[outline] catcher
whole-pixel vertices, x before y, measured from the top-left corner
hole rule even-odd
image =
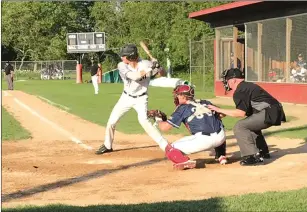
[[[194,100],[194,88],[188,85],[179,85],[173,91],[176,108],[168,120],[164,113],[158,110],[151,110],[147,113],[149,118],[153,118],[161,131],[167,131],[174,127],[179,128],[183,122],[192,135],[184,137],[171,144],[172,147],[179,150],[185,154],[197,153],[197,152],[215,149],[216,154],[215,159],[219,161],[223,165],[227,163],[226,154],[226,136],[221,118],[223,118],[223,115],[212,111],[205,106],[213,104],[211,102],[204,100]]]

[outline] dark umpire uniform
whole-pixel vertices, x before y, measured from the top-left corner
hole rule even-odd
[[[281,125],[281,122],[286,121],[286,118],[281,103],[279,102],[265,90],[256,84],[249,82],[243,81],[238,84],[233,95],[233,99],[237,109],[241,110],[246,112],[246,118],[238,121],[235,125],[233,130],[239,146],[240,147],[241,155],[244,159],[241,161],[241,165],[248,165],[263,162],[263,158],[270,158],[269,151],[267,144],[261,130],[274,126]],[[227,91],[227,81],[235,77],[241,79],[245,77],[239,69],[230,69],[223,72],[224,81],[223,81]]]
[[[8,90],[12,90],[14,89],[13,82],[13,75],[14,69],[12,65],[8,62],[6,64],[5,70],[4,68],[5,72],[6,78],[8,85]]]

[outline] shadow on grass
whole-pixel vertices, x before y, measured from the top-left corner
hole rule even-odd
[[[139,167],[154,164],[162,161],[166,159],[164,158],[158,158],[160,159],[155,159],[134,163],[129,165],[125,165],[115,169],[108,169],[100,170],[84,175],[54,182],[42,185],[16,192],[2,195],[2,202],[8,202],[12,200],[31,196],[35,194],[60,188],[71,185],[76,183],[85,182],[90,180],[108,175],[124,170],[126,170],[133,167]]]
[[[235,195],[227,197],[218,197],[200,200],[184,201],[174,201],[153,203],[131,204],[102,205],[80,206],[57,204],[42,206],[27,206],[16,208],[3,208],[3,211],[10,212],[17,212],[21,211],[26,212],[59,212],[63,211],[68,212],[81,212],[85,211],[90,212],[106,211],[111,212],[153,212],[160,211],[175,212],[190,211],[208,212],[237,211],[281,211],[306,211],[307,205],[306,199],[307,195],[307,188],[300,189],[283,192],[276,192],[272,191],[259,194],[253,193],[242,195]]]
[[[58,211],[73,212],[81,212],[85,211],[90,212],[102,211],[115,212],[121,212],[119,211],[128,212],[147,212],[168,211],[166,212],[173,211],[203,211],[218,212],[223,210],[222,198],[211,198],[213,199],[208,199],[197,201],[178,201],[155,203],[150,204],[146,203],[141,204],[117,205],[102,205],[81,207],[81,206],[57,205],[50,205],[41,207],[37,206],[19,208],[11,209],[4,209],[4,211],[11,212],[17,211],[30,212],[54,212]]]

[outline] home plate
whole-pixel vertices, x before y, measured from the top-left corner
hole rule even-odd
[[[85,162],[88,164],[110,164],[113,162],[110,160],[99,159],[97,160],[92,160]]]

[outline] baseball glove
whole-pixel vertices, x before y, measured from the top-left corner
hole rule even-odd
[[[150,118],[154,119],[156,121],[160,120],[165,121],[167,120],[167,115],[163,112],[159,110],[148,110],[147,113],[147,117]]]

